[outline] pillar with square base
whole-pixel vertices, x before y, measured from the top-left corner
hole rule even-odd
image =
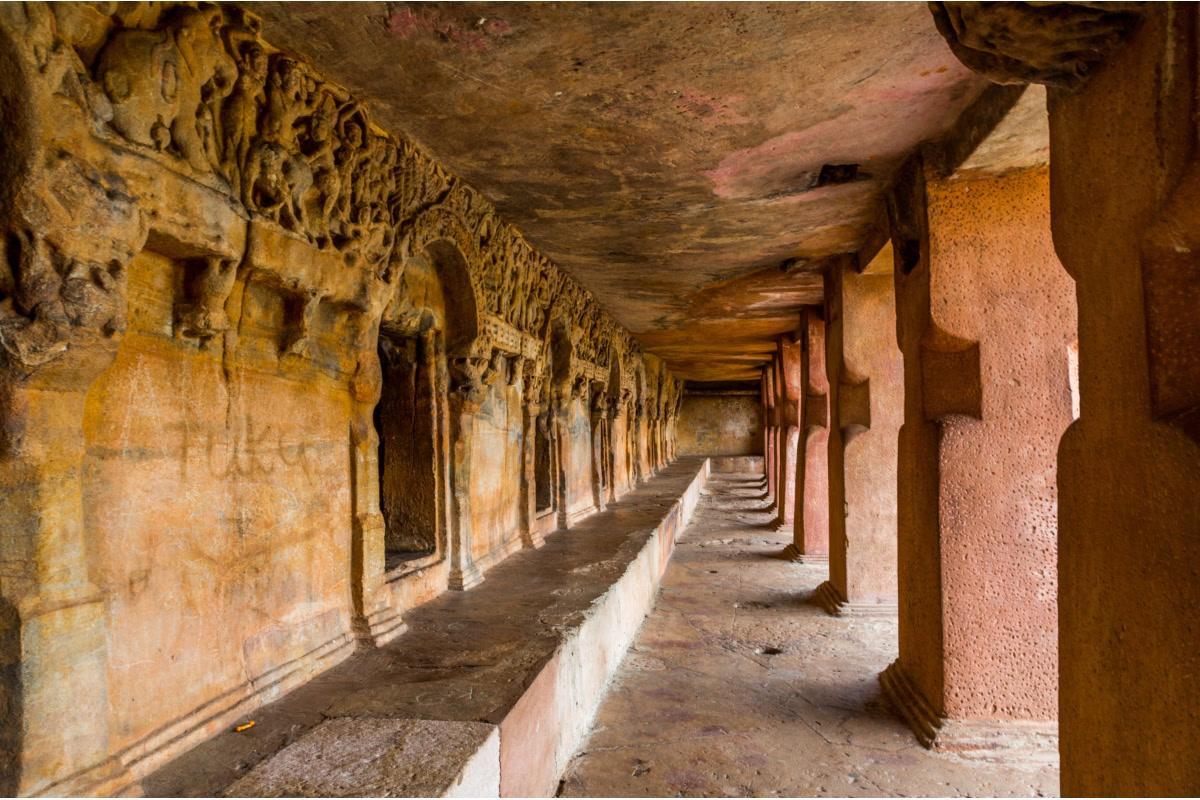
[[[996,175],[985,173],[944,176],[917,157],[902,170],[891,200],[899,342],[905,361],[905,418],[900,438],[899,515],[900,656],[880,677],[886,695],[926,746],[940,750],[992,755],[1003,751],[1052,757],[1057,746],[1057,524],[1056,453],[1059,439],[1072,420],[1069,357],[1077,328],[1073,287],[1055,255],[1050,235],[1048,170],[1042,165]],[[1028,92],[1036,106],[1044,94],[1038,86]]]
[[[778,338],[778,376],[779,454],[776,481],[777,489],[776,504],[776,516],[772,524],[773,529],[781,531],[792,531],[794,522],[798,445],[800,437],[800,411],[802,386],[801,363],[801,346],[792,334],[784,334]]]
[[[800,393],[800,428],[796,460],[793,523],[793,542],[783,551],[782,558],[808,564],[827,564],[829,559],[828,434],[828,404],[825,362],[825,325],[819,308],[809,307],[801,311],[799,334],[802,385]]]
[[[829,495],[829,579],[818,588],[815,600],[830,613],[841,616],[890,616],[896,612],[896,493],[897,437],[903,414],[903,364],[895,343],[895,312],[890,247],[885,247],[860,271],[851,259],[840,259],[829,266],[825,275],[826,319],[826,362],[831,415],[828,443]]]

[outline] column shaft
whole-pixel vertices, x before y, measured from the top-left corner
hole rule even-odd
[[[1073,286],[1055,256],[1050,236],[1048,172],[1043,167],[996,177],[939,180],[915,161],[903,174],[893,207],[893,240],[899,242],[896,275],[899,338],[905,361],[905,420],[900,439],[899,505],[900,657],[882,677],[885,689],[925,743],[943,749],[992,751],[999,747],[1055,749],[1057,709],[1056,453],[1058,441],[1072,419],[1068,358],[1076,329]]]
[[[818,589],[817,599],[832,614],[894,614],[896,599],[896,489],[897,437],[903,414],[903,366],[895,345],[895,315],[890,246],[881,251],[862,273],[837,262],[826,273],[826,357],[832,419],[828,441],[829,485],[830,579]]]

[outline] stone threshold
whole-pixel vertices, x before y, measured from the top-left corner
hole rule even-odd
[[[407,631],[381,648],[363,650],[252,715],[255,726],[241,733],[226,731],[189,750],[141,780],[140,790],[151,796],[311,796],[334,795],[441,796],[554,796],[562,771],[587,734],[607,685],[652,606],[677,537],[690,520],[710,470],[708,458],[680,458],[640,487],[570,529],[550,534],[541,549],[520,551],[492,569],[483,583],[467,592],[448,592],[406,614]]]

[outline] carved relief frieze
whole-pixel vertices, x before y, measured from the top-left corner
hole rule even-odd
[[[642,359],[632,336],[601,308],[591,294],[539,252],[519,232],[499,218],[493,205],[412,143],[378,129],[365,106],[304,62],[269,45],[255,15],[229,5],[171,3],[85,5],[32,3],[0,10],[0,23],[23,48],[39,95],[64,100],[76,116],[73,124],[101,148],[90,157],[117,171],[130,171],[139,187],[137,195],[122,202],[150,206],[150,237],[179,259],[184,271],[175,298],[175,334],[207,344],[229,328],[224,305],[239,277],[266,282],[279,291],[287,308],[280,354],[305,356],[317,309],[326,301],[341,311],[380,314],[409,259],[436,242],[450,242],[467,263],[469,286],[479,318],[479,341],[453,357],[467,360],[456,370],[465,386],[503,371],[510,381],[519,369],[491,367],[496,351],[508,358],[536,359],[548,330],[551,309],[567,321],[576,374],[589,382],[608,383],[613,357],[623,365]],[[30,307],[25,296],[47,291],[37,265],[49,261],[65,295],[112,296],[108,304],[118,311],[100,325],[123,326],[124,285],[121,271],[102,261],[103,267],[61,266],[51,250],[31,242],[29,254],[8,260],[28,266],[10,282],[31,285],[5,298],[2,346],[21,362],[50,357],[62,338],[48,321],[81,312]],[[90,309],[87,320],[103,315],[99,299],[81,301]],[[622,384],[635,384],[634,372],[622,366]]]

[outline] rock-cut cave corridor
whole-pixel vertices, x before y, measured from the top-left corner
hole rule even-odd
[[[1197,3],[166,2],[0,2],[0,789],[9,796],[1188,796],[1200,793],[1200,28]]]

